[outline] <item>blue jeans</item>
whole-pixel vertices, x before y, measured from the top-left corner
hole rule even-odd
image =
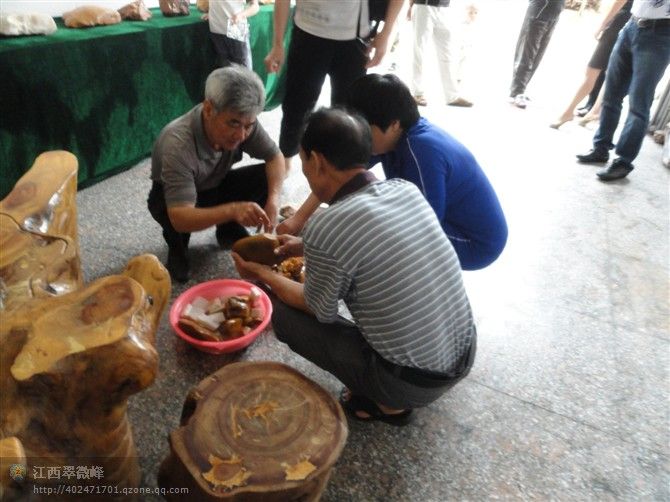
[[[656,87],[670,61],[670,26],[661,26],[641,28],[631,19],[621,31],[610,58],[606,73],[605,89],[598,128],[593,139],[594,148],[598,150],[608,150],[613,148],[613,136],[619,122],[624,97],[628,95],[629,112],[616,145],[616,154],[624,161],[631,164],[638,154],[642,144],[650,118],[650,111]]]

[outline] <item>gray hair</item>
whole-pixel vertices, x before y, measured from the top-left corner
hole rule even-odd
[[[258,75],[244,66],[234,64],[214,70],[207,78],[205,86],[205,99],[211,102],[216,112],[231,111],[245,115],[257,115],[262,112],[265,104],[265,92],[263,84]]]

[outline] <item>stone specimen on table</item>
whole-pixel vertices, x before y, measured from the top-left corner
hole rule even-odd
[[[86,5],[74,9],[63,14],[64,25],[69,28],[83,28],[101,25],[113,25],[121,22],[121,15],[115,10],[105,8],[93,5]]]
[[[159,6],[161,11],[163,15],[168,17],[177,16],[185,16],[190,14],[189,5],[189,0],[159,0]]]
[[[147,8],[142,0],[136,0],[118,9],[119,14],[123,20],[146,21],[152,17],[152,13]]]
[[[0,35],[8,36],[31,35],[47,35],[57,31],[57,27],[53,18],[49,15],[36,13],[2,13],[0,16]]]

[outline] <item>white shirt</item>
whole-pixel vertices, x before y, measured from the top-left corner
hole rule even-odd
[[[670,0],[634,0],[631,10],[632,15],[639,18],[646,19],[657,19],[670,18]]]
[[[354,40],[357,36],[366,37],[369,33],[368,0],[296,0],[295,16],[294,20],[296,25],[304,31],[318,37],[333,40]],[[357,22],[360,18],[359,29],[357,31]]]
[[[227,31],[228,20],[238,13],[245,9],[247,4],[246,0],[209,0],[209,10],[208,14],[210,31],[217,34],[226,35]],[[247,24],[246,19],[241,22]]]

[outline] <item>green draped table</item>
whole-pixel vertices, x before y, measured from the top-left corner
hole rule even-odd
[[[209,36],[208,22],[202,20],[202,13],[192,6],[189,16],[164,17],[158,9],[151,9],[153,16],[148,22],[124,21],[118,25],[79,29],[66,29],[61,19],[56,19],[58,30],[47,36],[0,37],[0,198],[4,197],[41,152],[49,150],[69,150],[79,159],[79,187],[87,186],[133,165],[149,155],[154,141],[163,126],[202,100],[206,76],[215,68],[216,58]],[[264,82],[267,94],[266,110],[278,106],[283,96],[283,73],[267,75],[262,61],[272,45],[272,5],[263,5],[258,14],[250,19],[251,43],[254,69]],[[291,35],[287,29],[285,44]]]

